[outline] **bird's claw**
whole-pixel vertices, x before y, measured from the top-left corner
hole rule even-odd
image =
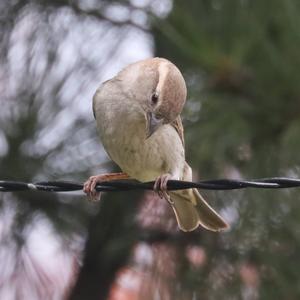
[[[84,184],[83,191],[89,196],[89,200],[92,201],[99,201],[101,196],[101,192],[96,191],[96,188],[97,184],[102,182],[120,179],[128,179],[129,177],[127,173],[120,172],[118,173],[114,173],[102,174],[94,176],[91,176]]]
[[[160,198],[167,200],[172,206],[174,203],[171,199],[167,191],[167,183],[169,179],[170,181],[171,175],[169,174],[164,174],[160,176],[156,179],[156,180],[153,187],[154,191],[158,194]]]
[[[97,184],[102,182],[106,179],[105,175],[98,175],[94,176],[91,176],[84,184],[83,191],[88,195],[88,199],[93,202],[97,202],[100,201],[101,197],[101,192],[99,192],[96,190],[96,186]]]

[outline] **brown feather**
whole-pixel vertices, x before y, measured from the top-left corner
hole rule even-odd
[[[171,121],[171,125],[174,127],[178,134],[180,138],[184,148],[185,145],[184,136],[184,130],[182,122],[180,115],[172,122]]]

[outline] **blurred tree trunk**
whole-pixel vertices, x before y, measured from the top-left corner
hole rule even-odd
[[[88,236],[84,251],[85,255],[82,266],[79,272],[77,280],[69,298],[70,300],[89,299],[107,299],[110,289],[116,274],[119,269],[126,264],[133,246],[137,240],[137,229],[134,221],[134,217],[136,213],[139,195],[138,193],[120,193],[114,194],[111,198],[111,194],[101,200],[101,208],[91,221],[88,232]]]

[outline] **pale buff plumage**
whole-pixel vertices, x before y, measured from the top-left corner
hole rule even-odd
[[[113,161],[126,173],[132,178],[142,181],[152,181],[164,174],[169,174],[171,179],[191,181],[192,177],[191,169],[185,161],[183,130],[180,115],[186,99],[186,87],[185,82],[178,68],[166,59],[154,58],[137,62],[128,66],[111,79],[103,83],[95,93],[93,101],[93,110],[101,140],[107,152]],[[171,199],[170,203],[175,213],[180,229],[187,231],[194,230],[200,224],[209,230],[218,231],[228,227],[227,223],[207,204],[196,189],[190,189],[173,192],[169,192]],[[90,192],[90,180],[87,184],[86,193]],[[153,117],[150,122],[147,116]]]

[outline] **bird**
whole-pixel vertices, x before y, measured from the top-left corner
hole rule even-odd
[[[167,191],[167,180],[177,180],[192,181],[192,169],[185,160],[184,133],[180,114],[186,101],[187,93],[186,83],[179,69],[171,62],[164,58],[155,57],[146,59],[130,64],[118,73],[115,77],[102,83],[95,93],[93,99],[93,113],[96,121],[98,134],[108,155],[120,168],[122,172],[92,176],[84,183],[83,191],[92,198],[97,198],[96,185],[104,181],[119,179],[135,179],[141,182],[155,181],[154,188],[161,198],[165,198],[169,203],[175,214],[179,229],[186,232],[195,230],[199,225],[211,231],[219,231],[229,228],[227,222],[209,205],[195,188],[173,191]]]

